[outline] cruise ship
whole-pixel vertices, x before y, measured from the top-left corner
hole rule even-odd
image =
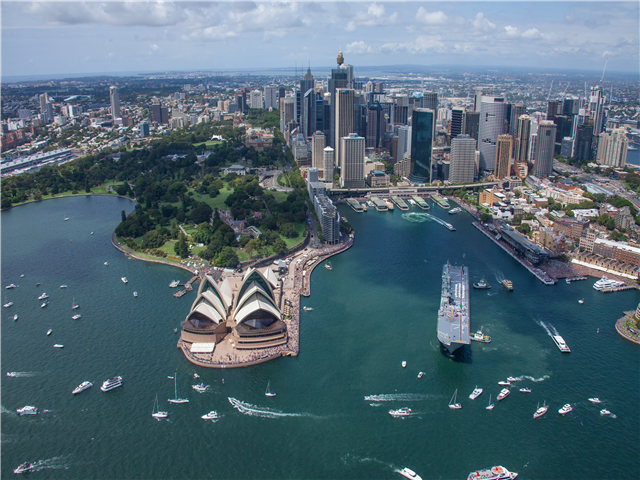
[[[103,382],[103,384],[100,389],[104,392],[114,389],[122,385],[122,378],[121,376],[117,376]]]
[[[441,302],[438,314],[437,333],[438,339],[451,354],[461,346],[470,344],[470,324],[468,268],[464,266],[452,266],[448,263],[443,266]]]
[[[614,279],[609,279],[605,276],[604,276],[594,284],[593,288],[599,291],[602,291],[607,289],[621,287],[625,285],[625,283],[620,281],[612,280]]]

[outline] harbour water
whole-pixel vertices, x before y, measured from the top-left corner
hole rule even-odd
[[[408,211],[354,213],[346,204],[339,207],[357,233],[354,247],[332,259],[333,270],[317,268],[311,278],[311,296],[301,302],[314,311],[301,311],[300,355],[244,369],[208,370],[189,364],[176,347],[174,324],[183,319],[196,295],[192,292],[177,300],[168,285],[172,279],[187,280],[190,274],[175,268],[129,260],[111,246],[110,235],[124,209],[129,213],[134,206],[126,200],[104,197],[76,197],[36,203],[2,212],[2,286],[17,284],[16,290],[2,289],[2,304],[13,300],[14,306],[2,309],[2,477],[26,460],[37,465],[33,478],[104,479],[220,478],[319,479],[401,478],[394,470],[409,467],[426,479],[461,479],[473,470],[499,464],[519,473],[521,479],[638,478],[640,349],[617,334],[613,325],[623,311],[636,308],[640,295],[636,290],[603,295],[592,288],[595,279],[546,287],[470,224],[469,214],[450,215],[433,204],[430,213],[456,226],[451,232],[413,207]],[[453,359],[443,353],[436,339],[436,320],[440,297],[442,265],[447,261],[469,266],[470,284],[484,277],[494,288],[471,291],[471,327],[493,337],[490,344],[474,343]],[[99,388],[103,380],[121,374],[125,385],[104,394]],[[504,401],[494,401],[508,375],[520,378]],[[566,339],[572,353],[561,354],[547,333],[555,330]],[[150,416],[156,393],[170,420],[158,422]],[[179,397],[190,397],[190,404],[169,405],[176,373]],[[14,411],[27,404],[39,407],[40,415],[20,417]],[[409,418],[392,418],[387,411],[407,406],[414,412]],[[455,389],[464,408],[454,411],[446,407]],[[548,414],[534,421],[532,414],[543,401],[550,405]],[[95,386],[73,397],[70,392],[86,379]],[[215,424],[199,418],[213,409],[222,416]],[[189,386],[201,380],[212,387],[200,395]],[[72,321],[71,299],[80,304],[81,319]],[[485,391],[475,402],[467,398],[477,384]],[[505,277],[515,284],[511,294],[498,284]],[[566,403],[573,405],[573,412],[561,417],[557,412]],[[49,293],[49,306],[40,309],[39,294]],[[600,408],[608,408],[616,417],[600,417]],[[268,380],[277,397],[264,396]],[[604,403],[592,406],[587,399],[597,395]],[[484,410],[490,393],[495,410]],[[7,371],[23,372],[16,378],[4,376]],[[517,392],[526,385],[533,393]]]

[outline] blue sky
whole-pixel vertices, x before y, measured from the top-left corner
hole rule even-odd
[[[607,57],[609,71],[639,72],[639,2],[631,2],[335,2],[202,2],[103,1],[23,2],[2,2],[2,76],[103,72],[141,71],[257,69],[302,66],[333,66],[338,51],[342,48],[347,64],[368,66],[406,64],[541,67],[601,70]]]

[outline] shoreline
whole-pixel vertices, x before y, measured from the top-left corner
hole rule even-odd
[[[631,319],[636,312],[633,311],[624,312],[625,316],[616,320],[615,327],[618,334],[627,340],[640,345],[640,335],[636,335],[635,339],[631,334],[630,334],[625,331],[624,326],[624,322]]]
[[[47,198],[43,198],[38,200],[33,199],[25,202],[13,205],[13,204],[9,207],[1,210],[8,210],[15,207],[18,207],[44,201],[57,199],[70,198],[82,196],[103,196],[121,198],[126,199],[132,201],[136,205],[139,203],[133,198],[116,194],[100,193],[84,193],[56,196]]]

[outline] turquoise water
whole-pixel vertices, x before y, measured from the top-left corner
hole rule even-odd
[[[280,359],[246,369],[207,370],[188,363],[177,348],[173,324],[183,319],[196,294],[174,299],[168,285],[172,279],[187,280],[188,272],[127,259],[110,245],[110,233],[120,220],[120,210],[133,210],[130,201],[106,197],[77,197],[27,205],[2,212],[2,287],[14,282],[20,288],[2,291],[2,304],[13,300],[14,306],[2,309],[2,371],[24,372],[17,378],[2,377],[2,476],[25,460],[37,464],[32,478],[108,479],[209,478],[382,478],[401,478],[393,470],[408,466],[426,479],[464,479],[471,470],[499,464],[520,473],[520,479],[609,478],[638,478],[640,349],[615,333],[615,320],[640,302],[638,291],[602,294],[592,288],[595,279],[546,287],[473,227],[467,214],[450,215],[434,206],[429,212],[455,225],[454,233],[433,221],[399,211],[356,213],[347,207],[339,207],[357,232],[355,246],[332,259],[333,271],[318,267],[312,275],[312,296],[301,303],[315,309],[301,314],[300,357]],[[471,291],[471,324],[494,338],[491,344],[473,344],[454,359],[442,354],[435,331],[443,262],[467,264],[473,282],[485,276],[493,289]],[[507,399],[495,403],[499,382],[509,376],[522,377]],[[571,347],[572,354],[560,354],[542,325],[557,329]],[[170,405],[165,400],[173,396],[173,381],[166,377],[177,373],[178,395],[191,398],[189,405]],[[105,393],[99,390],[102,381],[117,374],[124,378],[124,387]],[[157,422],[150,415],[156,393],[170,421]],[[32,417],[17,417],[14,409],[35,404],[43,413]],[[387,410],[408,406],[415,413],[407,419],[392,419]],[[196,371],[212,390],[200,395],[191,389]],[[539,420],[531,419],[538,402],[550,404],[549,412]],[[95,383],[91,389],[72,397],[71,390],[86,379]],[[451,411],[446,407],[456,388],[463,410]],[[216,423],[202,421],[200,416],[214,409],[223,417]],[[502,278],[513,280],[515,291],[509,294],[498,285]],[[573,405],[574,411],[563,417],[556,412],[565,402]],[[475,402],[467,398],[477,384],[485,391]],[[37,297],[46,290],[50,305],[41,310]],[[74,297],[83,318],[71,320]],[[586,400],[594,395],[604,400],[598,408]],[[263,396],[268,380],[277,397]],[[496,406],[493,411],[484,410],[490,393]],[[600,408],[608,408],[617,418],[599,416]],[[532,394],[519,394],[520,385],[532,388]],[[64,349],[52,349],[53,343],[64,343]]]

